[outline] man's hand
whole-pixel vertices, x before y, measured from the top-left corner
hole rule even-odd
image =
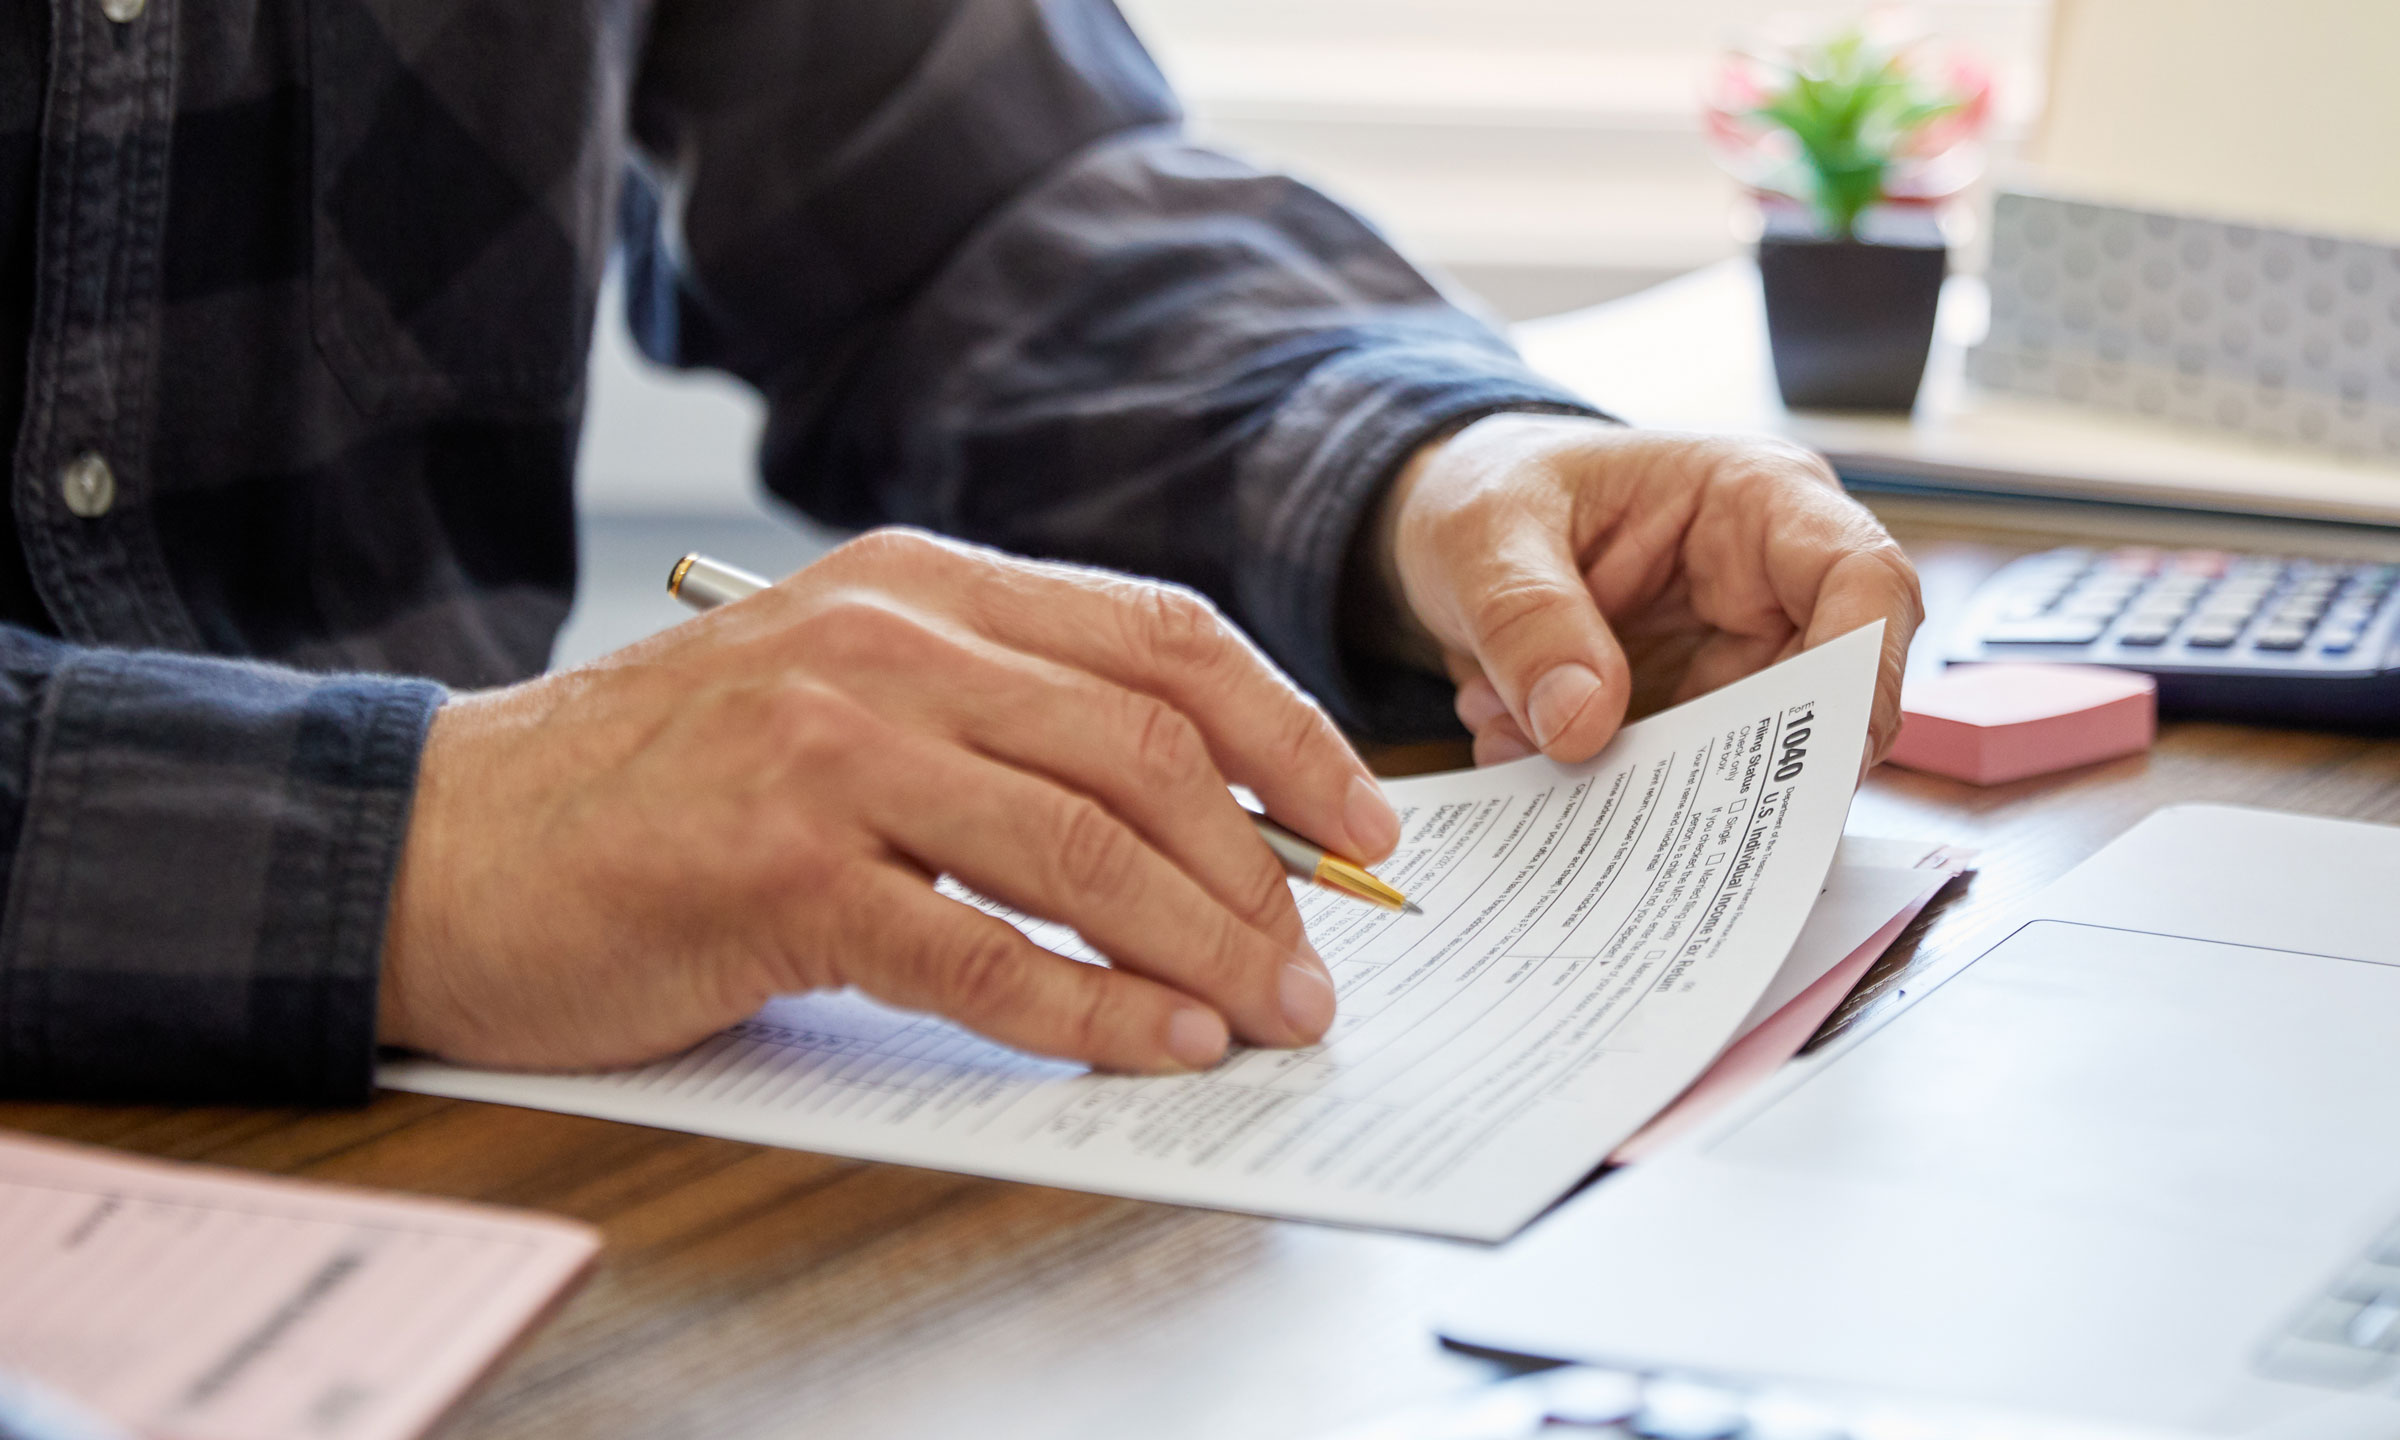
[[[1922,611],[1915,572],[1874,517],[1844,495],[1823,459],[1792,445],[1627,429],[1578,418],[1503,413],[1479,421],[1413,456],[1378,515],[1373,542],[1386,593],[1401,601],[1422,659],[1438,656],[1457,685],[1457,713],[1474,735],[1476,761],[1489,764],[1541,751],[1569,763],[1596,754],[1626,719],[1702,693],[1880,618],[1887,623],[1869,747],[1861,768],[1886,752],[1898,730],[1902,665]]]
[[[1184,591],[886,530],[860,539],[783,583],[585,668],[450,702],[438,713],[428,742],[387,938],[380,1034],[388,1042],[468,1063],[555,1069],[636,1062],[676,1051],[748,1015],[773,994],[852,985],[892,1004],[939,1013],[1014,1046],[1124,1071],[1180,1071],[1214,1064],[1232,1036],[1282,1047],[1320,1039],[1336,1009],[1327,969],[1306,940],[1284,875],[1225,787],[1248,784],[1284,823],[1363,860],[1382,859],[1399,839],[1398,817],[1332,725],[1203,603]],[[1114,967],[1064,960],[932,885],[945,872],[1012,906],[1074,926]]]

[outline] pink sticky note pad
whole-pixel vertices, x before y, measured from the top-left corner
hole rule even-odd
[[[2035,664],[1992,664],[1956,667],[1936,676],[1909,681],[1903,692],[1904,723],[1889,759],[1896,765],[1984,785],[1995,785],[2144,751],[2154,743],[2156,728],[2156,684],[2149,676],[2101,667]]]

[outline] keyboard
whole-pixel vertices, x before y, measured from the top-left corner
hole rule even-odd
[[[2031,660],[2104,665],[2157,676],[2161,712],[2177,715],[2352,728],[2400,728],[2400,565],[2211,550],[2127,547],[2112,549],[2064,548],[2025,557],[2001,569],[1979,591],[1945,656],[1950,663]]]

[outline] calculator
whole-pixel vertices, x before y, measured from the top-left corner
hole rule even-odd
[[[2127,547],[2110,549],[2064,548],[2025,557],[2002,568],[1979,589],[1945,656],[1948,662],[2041,661],[2105,665],[2154,675],[2162,713],[2286,724],[2400,730],[2400,641],[2400,565],[2214,550]]]

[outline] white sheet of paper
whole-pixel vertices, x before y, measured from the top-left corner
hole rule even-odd
[[[1786,958],[1732,1038],[1748,1034],[1855,951],[1900,912],[1949,880],[1948,872],[1877,865],[1846,865],[1837,861],[1818,900]]]
[[[1882,631],[1876,625],[1624,730],[1598,759],[1572,768],[1541,760],[1392,782],[1404,842],[1380,872],[1423,907],[1423,916],[1392,915],[1314,890],[1301,891],[1304,919],[1337,978],[1342,1013],[1324,1043],[1298,1051],[1240,1051],[1203,1076],[1109,1077],[1011,1052],[937,1019],[897,1012],[850,993],[788,997],[681,1057],[632,1071],[581,1077],[473,1072],[424,1061],[386,1065],[382,1082],[397,1088],[571,1112],[812,1150],[1171,1202],[1482,1239],[1503,1239],[1539,1213],[1702,1072],[1729,1042],[1793,946],[1839,845],[1867,726]],[[1035,938],[1066,951],[1072,932],[1037,925]]]

